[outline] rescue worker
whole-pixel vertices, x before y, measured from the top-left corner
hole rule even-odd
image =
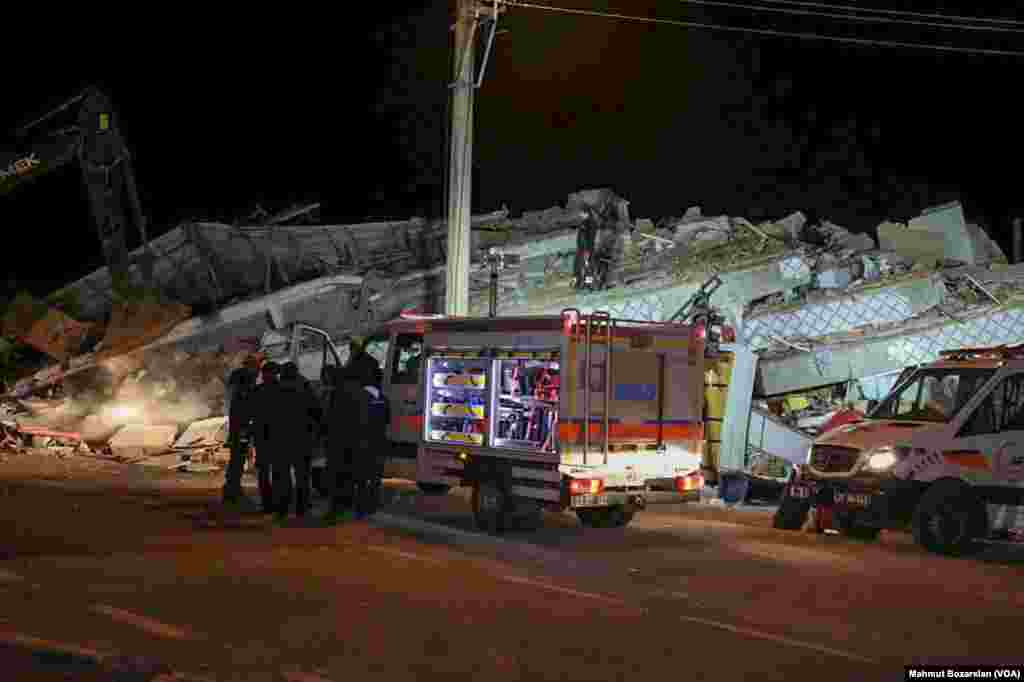
[[[592,289],[597,288],[597,279],[595,246],[600,225],[600,217],[595,210],[588,208],[585,212],[585,217],[582,224],[577,228],[577,241],[574,262],[574,273],[573,286],[577,289]]]
[[[361,377],[368,376],[372,373],[379,370],[379,365],[378,361],[366,351],[365,343],[358,339],[353,339],[352,346],[353,353],[346,366],[351,368],[355,375]]]
[[[296,514],[300,518],[306,516],[310,507],[311,490],[310,479],[310,464],[320,408],[318,400],[300,376],[296,364],[289,362],[282,367],[280,380],[274,390],[270,403],[274,411],[270,421],[271,463],[275,513],[280,521],[288,516],[294,497]],[[294,489],[292,477],[294,473]]]
[[[316,443],[322,416],[321,404],[309,383],[299,372],[298,366],[294,363],[286,363],[281,370],[281,387],[292,393],[294,416],[289,417],[295,420],[295,440],[289,444],[285,477],[290,481],[294,470],[295,478],[295,491],[296,513],[299,517],[305,516],[309,509],[312,492],[309,475],[313,457],[313,447]],[[291,505],[290,500],[284,504],[286,512]]]
[[[376,513],[379,505],[384,456],[387,448],[386,431],[389,418],[388,404],[379,382],[380,371],[379,364],[370,357],[371,362],[363,362],[355,375],[361,385],[367,400],[367,412],[363,434],[359,441],[359,451],[354,454],[353,478],[356,487],[354,496],[356,516],[362,518]]]
[[[229,377],[226,401],[226,411],[228,415],[228,444],[230,456],[225,475],[223,498],[225,504],[234,505],[241,504],[245,499],[242,487],[242,477],[246,459],[251,445],[252,396],[258,380],[258,357],[251,356],[245,360],[242,366],[234,370]]]
[[[260,382],[255,388],[251,397],[251,425],[256,454],[255,460],[262,511],[267,514],[274,512],[273,493],[271,475],[272,450],[273,446],[270,436],[270,429],[273,420],[274,394],[277,385],[279,368],[276,363],[268,361],[260,369]]]
[[[325,421],[327,425],[327,485],[331,504],[324,520],[329,523],[337,522],[343,514],[353,506],[354,485],[352,480],[354,459],[359,448],[359,440],[362,436],[369,418],[369,405],[368,394],[362,389],[351,366],[335,369],[334,390]]]

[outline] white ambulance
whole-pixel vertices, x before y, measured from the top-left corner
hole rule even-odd
[[[960,556],[978,549],[980,542],[1006,530],[994,527],[989,514],[993,508],[1024,505],[1024,346],[944,351],[940,360],[913,371],[861,422],[843,426],[821,435],[809,450],[806,462],[794,472],[775,518],[775,527],[794,530],[803,527],[812,508],[830,518],[832,527],[852,535],[873,539],[881,529],[911,526],[916,541],[932,552]]]

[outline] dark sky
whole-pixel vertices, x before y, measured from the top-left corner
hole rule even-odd
[[[903,220],[930,205],[960,197],[971,216],[992,224],[1005,249],[1008,217],[1022,213],[1017,165],[1021,150],[1018,84],[1024,59],[866,47],[698,30],[512,8],[505,14],[477,103],[474,207],[488,212],[506,203],[514,213],[563,203],[568,193],[585,187],[610,186],[631,201],[634,218],[679,215],[690,205],[701,204],[706,212],[774,218],[799,209],[857,230],[871,229],[886,215]],[[141,198],[154,234],[190,218],[233,220],[260,204],[272,211],[305,200],[324,202],[323,221],[442,214],[444,205],[450,39],[448,2],[412,2],[320,15],[285,11],[226,18],[150,19],[130,30],[81,30],[68,40],[47,39],[46,58],[30,59],[39,50],[29,30],[8,47],[0,130],[8,130],[69,97],[88,82],[98,84],[113,97],[134,159]],[[45,177],[0,204],[7,274],[40,294],[99,266],[100,251],[76,168]],[[837,21],[675,2],[559,0],[547,4],[733,25],[875,39],[1022,50],[1022,35]],[[935,1],[871,0],[858,6],[1024,20],[1024,11]]]

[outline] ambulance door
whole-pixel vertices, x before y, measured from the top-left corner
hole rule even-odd
[[[944,449],[945,465],[958,467],[962,477],[984,487],[991,495],[993,504],[1018,504],[1016,492],[1024,492],[1024,373],[1015,373],[1004,378],[977,407],[959,431],[950,447]],[[1004,489],[1002,494],[991,487]]]

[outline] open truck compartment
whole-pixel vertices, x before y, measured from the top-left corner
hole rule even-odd
[[[502,352],[481,350],[468,352],[442,351],[428,359],[425,384],[426,396],[424,421],[425,427],[424,440],[429,443],[479,446],[555,455],[557,451],[557,431],[560,391],[558,351],[519,353],[512,357],[494,357]]]
[[[684,325],[618,321],[604,315],[581,316],[578,312],[574,317],[512,318],[485,320],[430,320],[424,333],[425,361],[421,380],[423,429],[417,462],[417,479],[422,485],[473,485],[476,512],[480,497],[494,498],[496,489],[510,500],[531,502],[552,509],[573,509],[591,521],[599,508],[622,508],[624,519],[647,504],[681,502],[698,498],[701,481],[704,339],[696,328]]]

